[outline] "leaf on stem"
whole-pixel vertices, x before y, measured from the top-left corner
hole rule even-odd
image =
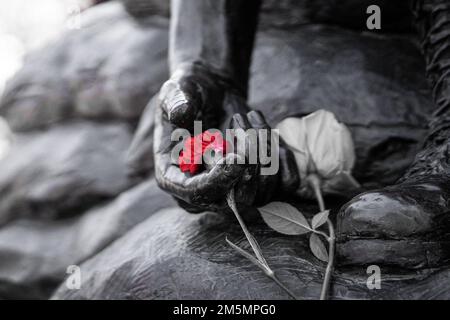
[[[329,210],[325,210],[316,214],[313,218],[311,224],[313,229],[316,229],[322,225],[327,221],[329,214],[330,211]]]
[[[310,236],[310,248],[315,257],[316,257],[320,260],[326,262],[328,261],[328,253],[326,248],[323,242],[320,237],[317,234],[313,233]]]
[[[284,234],[291,235],[299,235],[307,233],[311,231],[311,229],[308,222],[302,213],[294,207],[289,204],[281,202],[272,202],[258,209],[267,225],[276,231]]]

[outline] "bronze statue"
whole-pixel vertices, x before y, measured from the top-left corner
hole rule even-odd
[[[250,172],[242,166],[234,165],[220,167],[195,177],[189,177],[183,174],[171,163],[167,154],[171,149],[167,142],[170,132],[177,127],[189,128],[195,120],[201,120],[209,127],[227,127],[232,117],[234,125],[244,128],[267,126],[261,113],[250,111],[245,103],[249,66],[260,1],[245,1],[219,0],[212,5],[208,0],[187,1],[175,0],[172,4],[172,14],[170,34],[170,61],[171,79],[164,84],[156,112],[155,151],[156,178],[161,187],[172,194],[186,210],[196,212],[223,207],[225,196],[231,185],[237,185],[243,196],[242,203],[246,205],[254,205],[269,201],[276,192],[285,193],[294,191],[299,179],[289,151],[285,149],[280,156],[282,165],[279,176],[262,179],[257,170]],[[422,48],[426,63],[427,77],[432,87],[436,108],[429,125],[429,135],[411,167],[395,185],[361,194],[342,207],[337,219],[340,243],[340,260],[342,264],[366,263],[365,257],[372,256],[371,262],[379,262],[396,265],[398,261],[406,260],[409,267],[428,267],[441,263],[450,257],[448,247],[448,227],[450,220],[447,213],[450,199],[448,149],[450,120],[449,116],[450,98],[450,3],[442,0],[418,0],[411,4],[415,23],[420,35]],[[398,253],[394,256],[389,253],[393,250]],[[423,245],[416,244],[427,239]]]
[[[7,87],[0,103],[0,115],[8,121],[18,139],[0,165],[0,298],[23,297],[89,298],[278,299],[289,298],[226,245],[225,236],[238,244],[243,235],[227,210],[225,195],[233,186],[240,211],[275,271],[280,271],[287,286],[302,298],[318,298],[324,266],[309,253],[307,240],[271,233],[254,208],[276,199],[298,207],[309,219],[317,210],[315,203],[293,194],[301,180],[289,146],[281,146],[280,169],[275,176],[260,175],[261,166],[219,164],[194,176],[182,173],[169,157],[173,146],[169,136],[176,127],[192,130],[193,120],[201,120],[204,128],[268,128],[291,116],[303,116],[321,108],[330,110],[351,129],[358,157],[354,175],[368,191],[351,198],[326,198],[337,226],[337,252],[336,271],[330,298],[384,299],[389,298],[449,298],[450,219],[447,214],[450,203],[448,146],[450,134],[450,4],[448,0],[343,0],[171,0],[170,21],[168,0],[124,0],[106,2],[84,12],[82,29],[69,31],[52,44],[31,55]],[[383,274],[382,290],[371,290],[366,285],[366,266],[378,264]],[[80,266],[84,285],[78,290],[71,290],[65,284],[67,266]],[[381,8],[381,29],[368,30],[366,7],[375,4]],[[417,150],[420,139],[425,138],[424,144]]]

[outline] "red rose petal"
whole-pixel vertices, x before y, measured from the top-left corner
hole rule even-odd
[[[220,152],[223,154],[225,154],[229,148],[228,142],[224,140],[220,132],[213,132],[205,131],[203,133],[193,137],[188,138],[185,142],[184,149],[180,152],[179,159],[179,167],[182,172],[189,172],[193,174],[197,173],[201,169],[202,157],[205,151],[212,148],[216,152]],[[185,151],[191,151],[189,152],[183,152]]]

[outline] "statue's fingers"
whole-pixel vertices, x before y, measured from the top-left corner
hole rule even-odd
[[[257,130],[258,140],[258,161],[260,166],[258,175],[259,185],[258,198],[256,199],[256,203],[264,203],[275,191],[279,184],[279,155],[278,148],[274,149],[277,151],[272,152],[271,129],[261,112],[253,110],[247,113],[247,118],[252,127]],[[273,170],[265,170],[265,168],[270,168]]]
[[[155,171],[156,178],[161,188],[169,192],[173,195],[191,204],[203,206],[208,205],[218,200],[223,200],[227,194],[245,173],[246,166],[237,164],[239,156],[235,154],[228,154],[223,158],[210,170],[194,175],[182,172],[179,167],[175,164],[156,166]],[[155,158],[160,158],[169,157],[169,154],[155,154]],[[167,164],[168,160],[157,159],[155,163],[163,164]]]
[[[247,113],[247,118],[253,128],[260,129],[266,129],[270,130],[270,127],[267,122],[264,116],[260,111],[253,110]]]
[[[232,116],[230,127],[233,129],[240,129],[247,130],[251,128],[251,125],[246,116],[247,115],[239,114],[241,113],[237,113]]]
[[[202,101],[196,84],[191,81],[184,79],[180,79],[176,80],[168,80],[162,87],[160,91],[159,98],[161,102],[161,106],[167,116],[167,119],[173,124],[178,127],[185,128],[191,128],[201,108]]]
[[[281,137],[271,129],[262,113],[259,111],[252,111],[247,114],[248,118],[253,127],[261,129],[268,129],[269,131],[267,137],[270,133],[270,139],[266,140],[271,147],[271,143],[276,142],[277,144],[277,148],[275,148],[277,155],[279,159],[279,166],[278,164],[279,172],[279,181],[283,188],[287,192],[294,192],[298,187],[300,183],[300,178],[298,174],[298,170],[294,155],[291,150],[288,149],[285,144],[280,138]]]
[[[246,160],[248,164],[253,165],[258,165],[258,157],[257,153],[258,147],[258,134],[256,129],[254,129],[247,118],[247,116],[242,114],[234,114],[232,118],[230,126],[233,130],[233,135],[235,138],[234,148],[234,152],[242,156]]]
[[[270,126],[267,123],[262,113],[254,110],[247,113],[247,118],[252,128],[256,130],[258,150],[258,154],[261,158],[261,156],[265,156],[270,157],[271,149],[272,142],[277,142],[273,139]],[[267,165],[271,163],[261,163],[263,165]],[[277,154],[273,156],[278,156]]]
[[[279,147],[279,179],[281,185],[283,186],[283,190],[287,193],[292,193],[296,191],[300,185],[300,181],[299,170],[297,166],[294,154],[289,150],[283,147]]]
[[[260,185],[258,153],[258,134],[257,129],[253,128],[246,115],[240,114],[234,114],[231,123],[231,128],[234,129],[235,141],[235,152],[243,157],[247,164],[247,173],[240,181],[237,185],[235,195],[238,202],[246,204],[252,204],[255,202],[255,198],[265,186]]]

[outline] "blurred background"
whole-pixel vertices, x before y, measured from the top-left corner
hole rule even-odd
[[[17,71],[22,67],[24,58],[26,54],[43,46],[58,37],[65,29],[76,28],[80,22],[80,13],[87,8],[99,1],[92,0],[41,0],[37,1],[23,0],[16,0],[12,1],[0,1],[0,97],[7,81]],[[9,144],[9,131],[6,123],[0,116],[0,159],[6,154]]]
[[[31,50],[41,47],[62,33],[65,29],[76,28],[76,22],[80,20],[79,13],[95,3],[95,0],[42,0],[38,1],[20,0],[2,1],[0,4],[0,93],[2,92],[5,82],[22,66],[24,55]]]

